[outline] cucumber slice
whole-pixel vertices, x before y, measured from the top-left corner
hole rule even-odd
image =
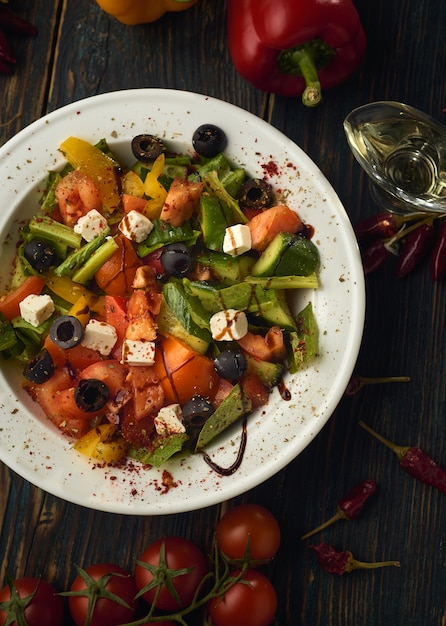
[[[252,403],[244,391],[240,384],[236,384],[228,395],[208,419],[199,434],[196,445],[196,451],[201,450],[226,429],[244,415],[248,413],[252,410]]]
[[[249,355],[245,355],[248,363],[248,372],[252,372],[258,375],[261,380],[267,387],[271,388],[278,384],[284,372],[284,365],[281,363],[274,363],[253,358]]]
[[[290,245],[294,237],[294,235],[287,233],[279,233],[267,247],[253,267],[251,274],[253,276],[265,276],[267,277],[276,275],[276,269],[285,251]]]
[[[169,307],[164,299],[162,300],[160,311],[156,320],[159,333],[164,336],[170,335],[181,341],[199,354],[205,354],[207,351],[209,346],[209,342],[204,340],[189,333],[179,321]]]
[[[299,235],[294,235],[287,233],[279,233],[268,246],[257,261],[252,270],[252,276],[266,277],[277,276],[287,276],[294,275],[307,276],[314,273],[319,263],[319,251],[312,241]]]

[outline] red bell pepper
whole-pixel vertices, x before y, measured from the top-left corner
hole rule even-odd
[[[228,33],[229,49],[234,66],[241,76],[257,88],[267,92],[290,97],[302,94],[302,101],[307,106],[315,106],[320,102],[322,89],[333,87],[347,79],[360,65],[366,49],[366,38],[357,12],[351,0],[228,0]]]

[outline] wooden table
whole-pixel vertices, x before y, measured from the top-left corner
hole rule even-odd
[[[410,384],[370,386],[353,397],[343,399],[323,431],[288,467],[262,485],[225,506],[251,501],[267,506],[278,517],[283,535],[281,551],[267,571],[277,589],[279,604],[275,624],[282,626],[440,626],[446,624],[446,496],[404,474],[393,454],[357,426],[361,418],[398,443],[421,446],[446,467],[445,282],[432,283],[426,263],[404,280],[396,280],[390,265],[367,278],[367,310],[363,341],[356,373],[369,376],[410,375]],[[20,58],[20,70],[11,77],[0,76],[1,111],[0,144],[42,115],[77,99],[112,90],[141,87],[169,87],[204,93],[234,103],[269,121],[300,145],[318,165],[337,191],[353,223],[379,210],[371,198],[365,177],[351,155],[342,126],[343,119],[354,107],[376,100],[401,100],[443,121],[446,102],[446,49],[444,35],[446,4],[419,0],[357,0],[357,4],[368,39],[368,52],[360,71],[343,85],[327,92],[320,107],[306,110],[298,100],[278,98],[255,90],[238,76],[229,59],[225,23],[225,1],[200,0],[194,8],[182,14],[170,14],[154,24],[129,28],[109,18],[92,0],[35,2],[11,0],[11,7],[40,28],[35,39],[11,38]],[[220,506],[174,516],[134,517],[94,512],[47,495],[1,465],[0,533],[1,577],[7,569],[13,577],[40,575],[66,590],[75,575],[74,564],[84,566],[109,559],[131,568],[134,558],[149,542],[164,534],[182,535],[205,547],[222,510]],[[322,571],[300,535],[333,514],[338,499],[364,478],[375,478],[380,491],[358,520],[338,523],[319,537],[340,549],[349,549],[360,561],[399,559],[402,567],[332,576]]]

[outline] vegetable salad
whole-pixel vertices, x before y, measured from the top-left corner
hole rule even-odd
[[[74,442],[75,450],[105,463],[125,461],[128,456],[157,467],[179,451],[201,452],[232,423],[267,404],[271,390],[279,384],[286,371],[297,372],[318,350],[317,326],[310,303],[294,316],[288,300],[293,290],[318,287],[319,253],[311,238],[312,230],[293,209],[278,201],[268,181],[254,178],[225,156],[225,132],[207,124],[194,133],[190,154],[172,153],[168,144],[150,135],[137,135],[131,143],[135,161],[131,167],[119,162],[104,139],[95,145],[73,136],[59,146],[67,161],[62,170],[49,172],[46,186],[34,217],[23,226],[9,288],[0,299],[0,352],[4,360],[15,359],[22,364],[24,386],[51,422]]]

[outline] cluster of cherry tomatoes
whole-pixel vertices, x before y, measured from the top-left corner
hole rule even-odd
[[[20,578],[10,581],[0,592],[0,626],[15,624],[22,626],[61,626],[66,623],[64,611],[68,610],[75,626],[148,626],[156,624],[167,626],[202,624],[217,626],[268,626],[274,618],[277,607],[277,594],[269,578],[258,568],[273,560],[280,545],[280,529],[276,518],[264,507],[254,504],[242,504],[227,511],[217,524],[212,555],[207,555],[188,539],[177,537],[164,537],[153,542],[137,558],[133,574],[118,565],[110,563],[95,564],[78,570],[69,591],[59,592],[48,582],[37,578]]]

